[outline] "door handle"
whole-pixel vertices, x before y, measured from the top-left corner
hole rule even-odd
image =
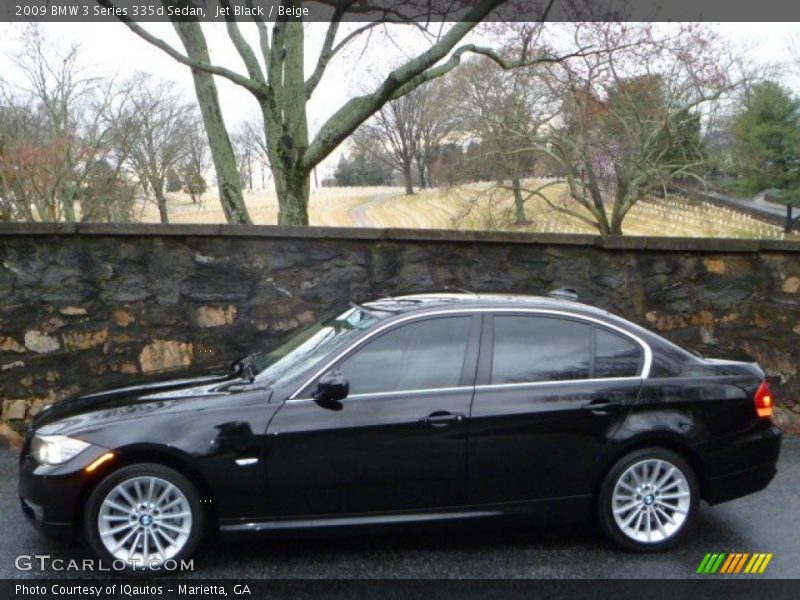
[[[452,413],[444,411],[437,411],[425,417],[420,418],[419,422],[423,424],[438,428],[444,427],[453,422],[461,422],[464,418],[464,414]]]
[[[597,399],[581,406],[582,409],[589,411],[596,415],[608,415],[620,411],[623,407],[623,403],[616,401],[612,401],[605,399]]]

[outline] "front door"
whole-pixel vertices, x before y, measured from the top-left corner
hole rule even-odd
[[[335,365],[350,382],[350,395],[335,406],[321,404],[308,397],[287,401],[269,425],[265,460],[268,514],[276,516],[320,515],[380,512],[434,508],[464,504],[466,500],[466,461],[468,417],[472,398],[480,330],[480,316],[462,315],[425,318],[400,323],[361,344]]]

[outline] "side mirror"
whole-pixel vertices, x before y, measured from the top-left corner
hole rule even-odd
[[[318,382],[316,389],[313,395],[314,399],[323,403],[332,403],[346,398],[349,392],[349,381],[338,371],[331,371],[322,376]]]

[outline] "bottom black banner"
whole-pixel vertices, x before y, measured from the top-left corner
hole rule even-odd
[[[259,579],[237,580],[214,579],[185,581],[177,579],[18,580],[0,579],[0,598],[76,600],[93,599],[153,599],[174,600],[192,598],[215,600],[226,598],[312,598],[316,600],[337,600],[371,598],[390,600],[397,598],[428,599],[454,598],[463,599],[566,599],[590,597],[598,600],[602,598],[631,598],[651,600],[673,600],[685,594],[704,599],[721,598],[797,599],[800,595],[800,580],[769,580],[763,579],[729,580],[662,580],[656,579],[626,580],[386,580],[267,580]]]

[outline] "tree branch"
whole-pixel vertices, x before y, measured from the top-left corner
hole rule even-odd
[[[257,28],[259,36],[259,41],[262,55],[265,65],[269,65],[270,43],[269,33],[263,19],[259,16],[255,6],[252,0],[247,0],[247,4],[253,14],[252,19]]]
[[[323,45],[315,68],[312,74],[305,82],[305,95],[307,99],[310,98],[322,77],[328,64],[335,52],[333,46],[343,14],[341,10],[337,7],[327,30]]]
[[[571,58],[587,56],[604,52],[604,49],[593,50],[590,46],[582,48],[574,52],[558,56],[544,54],[534,58],[522,57],[513,61],[503,56],[493,49],[472,44],[467,44],[456,49],[447,61],[420,74],[397,90],[392,99],[405,95],[414,89],[448,73],[460,65],[462,57],[466,52],[486,56],[504,70],[545,64],[558,63]]]
[[[166,42],[150,33],[126,15],[117,15],[117,19],[124,24],[133,32],[152,45],[160,49],[177,61],[189,67],[223,77],[247,89],[252,93],[258,96],[262,96],[269,92],[267,87],[262,84],[223,67],[193,60],[175,49]],[[95,0],[102,6],[113,9],[119,8],[110,0]]]
[[[227,8],[227,14],[225,18],[227,31],[233,44],[243,61],[251,79],[265,85],[265,78],[256,56],[248,42],[244,38],[232,13],[230,0],[219,0],[221,5]]]
[[[507,0],[480,0],[465,16],[463,21],[454,24],[440,40],[418,56],[392,71],[374,93],[351,99],[327,120],[306,152],[303,161],[303,167],[311,168],[321,161],[361,124],[393,97],[398,90],[440,61],[487,15]]]

